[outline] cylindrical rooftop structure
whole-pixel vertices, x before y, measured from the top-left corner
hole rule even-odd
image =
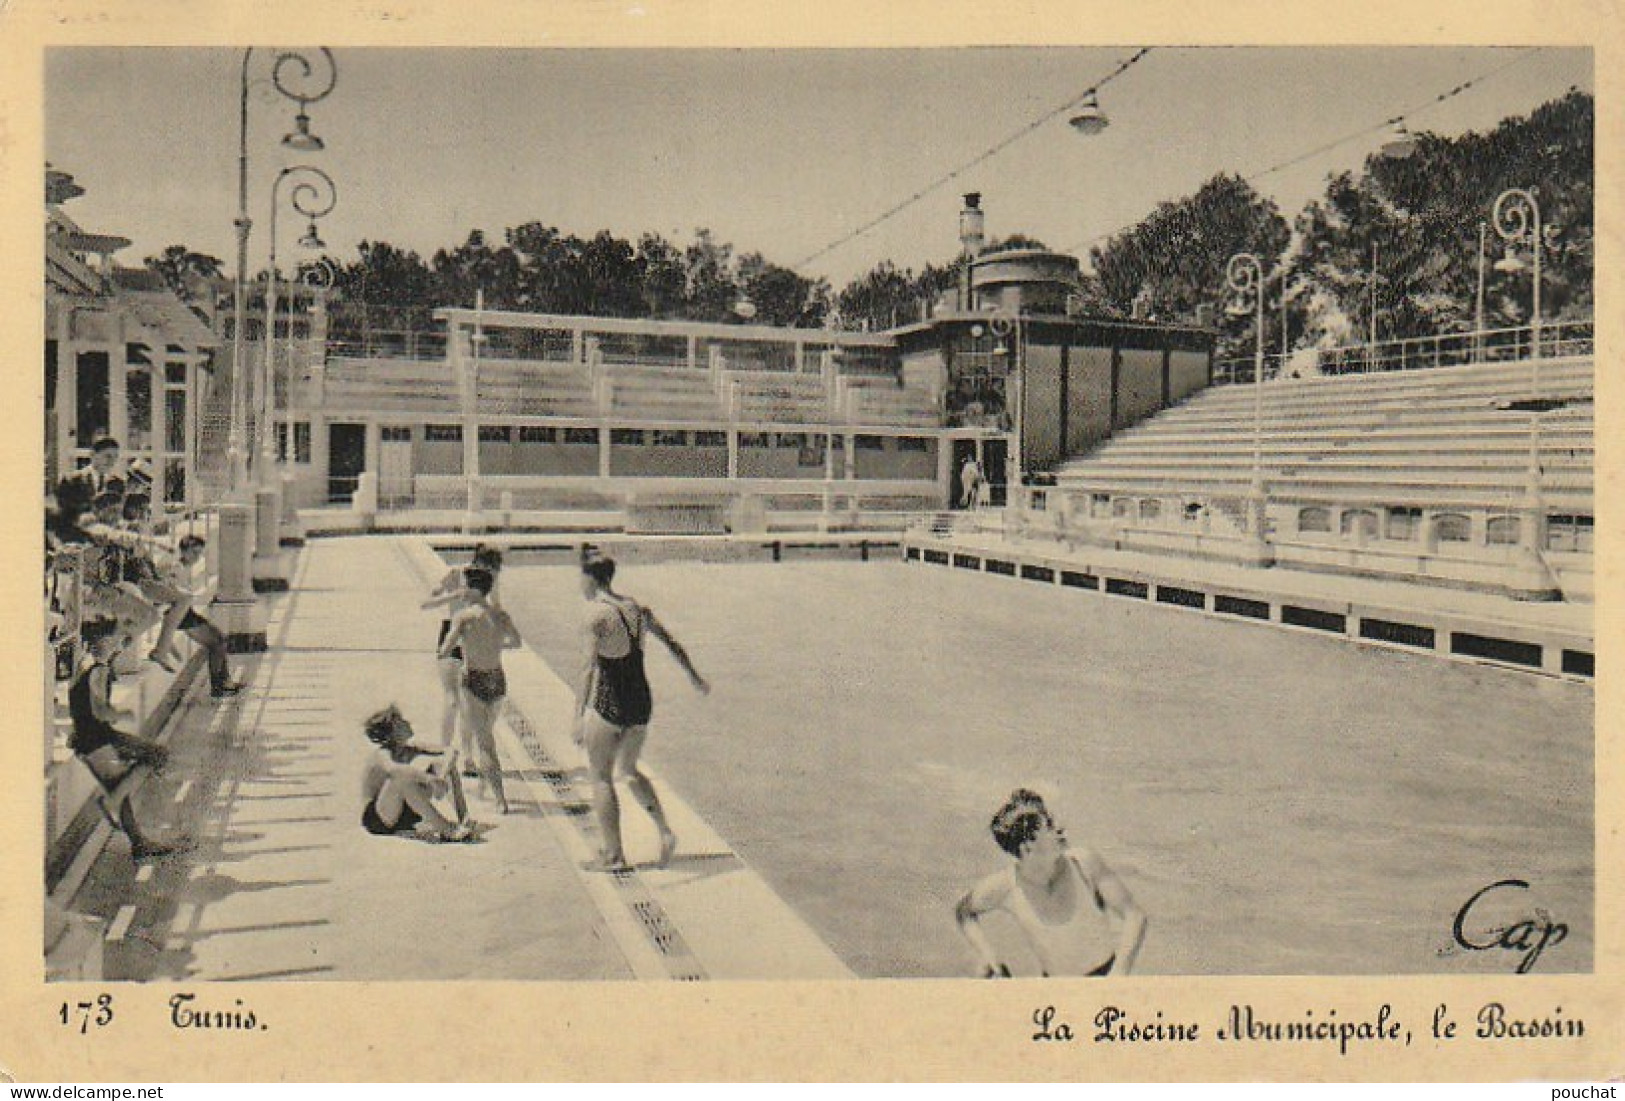
[[[1042,314],[1065,315],[1068,295],[1076,291],[1079,283],[1079,262],[1076,257],[1040,249],[1011,249],[980,255],[973,260],[971,270],[972,308]]]

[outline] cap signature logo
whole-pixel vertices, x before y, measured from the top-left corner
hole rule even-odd
[[[1503,950],[1522,954],[1515,973],[1528,973],[1546,950],[1563,942],[1568,937],[1569,927],[1552,919],[1551,915],[1542,909],[1536,908],[1532,916],[1506,926],[1469,930],[1469,922],[1474,906],[1493,892],[1530,889],[1527,881],[1508,878],[1485,886],[1473,894],[1456,913],[1452,929],[1454,944],[1471,951]]]

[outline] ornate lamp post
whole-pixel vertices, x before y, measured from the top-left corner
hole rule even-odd
[[[249,457],[246,346],[247,249],[251,226],[247,210],[249,89],[250,73],[254,49],[244,50],[240,65],[238,187],[232,345],[231,412],[227,451],[229,491],[219,510],[218,558],[219,577],[212,615],[235,650],[261,650],[267,644],[265,616],[254,595],[268,559],[278,540],[274,494],[251,495],[247,470]],[[296,50],[277,51],[268,79],[279,94],[300,104],[295,129],[282,140],[285,147],[306,152],[322,148],[322,141],[310,132],[307,106],[329,95],[337,81],[331,51],[319,50],[326,71],[324,75],[306,54]]]
[[[1238,316],[1254,313],[1256,343],[1253,386],[1253,437],[1252,472],[1249,496],[1249,527],[1256,564],[1268,564],[1270,557],[1265,532],[1267,498],[1263,470],[1262,441],[1262,386],[1264,370],[1265,308],[1265,286],[1263,262],[1255,254],[1243,252],[1232,256],[1226,267],[1226,282],[1239,298],[1230,312]]]
[[[1498,272],[1519,273],[1526,267],[1514,252],[1515,242],[1526,236],[1530,238],[1533,257],[1533,279],[1531,324],[1532,398],[1538,397],[1538,388],[1542,317],[1541,313],[1543,232],[1539,207],[1533,190],[1513,188],[1500,193],[1493,206],[1491,220],[1498,235],[1508,242],[1506,255],[1494,265]]]
[[[1005,509],[1014,509],[1022,499],[1025,471],[1025,405],[1026,401],[1025,350],[1022,338],[1021,315],[1019,311],[1002,310],[990,319],[989,328],[997,343],[992,355],[1003,360],[1006,410],[1013,439],[1005,460]]]
[[[262,424],[259,461],[261,486],[271,485],[274,474],[275,450],[275,385],[277,376],[275,326],[278,307],[277,216],[284,182],[292,181],[288,199],[294,210],[308,220],[308,229],[299,242],[302,247],[320,249],[325,247],[317,233],[315,221],[331,212],[337,201],[336,186],[327,174],[314,166],[302,164],[281,169],[273,184],[268,238],[269,257],[260,420]]]
[[[1502,192],[1492,206],[1491,222],[1499,236],[1508,243],[1505,256],[1494,265],[1498,272],[1519,273],[1526,267],[1515,253],[1515,242],[1528,235],[1533,256],[1533,276],[1530,363],[1530,405],[1529,448],[1525,476],[1524,530],[1520,541],[1525,575],[1520,585],[1529,599],[1561,599],[1560,589],[1542,554],[1546,540],[1547,523],[1541,464],[1542,413],[1540,402],[1542,253],[1544,240],[1540,210],[1533,189],[1512,188]]]
[[[231,494],[237,498],[247,487],[247,400],[244,365],[247,278],[247,248],[252,223],[247,212],[249,71],[254,49],[245,50],[241,60],[237,215],[234,221],[237,248],[233,316],[232,413],[228,445],[228,462]],[[307,106],[328,96],[336,85],[336,67],[330,49],[319,48],[325,71],[325,81],[306,53],[295,50],[277,52],[270,79],[277,92],[299,104],[295,130],[284,137],[282,145],[302,152],[323,149],[322,139],[311,133]]]

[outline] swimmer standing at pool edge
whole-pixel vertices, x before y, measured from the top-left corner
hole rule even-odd
[[[635,799],[654,821],[662,838],[658,866],[666,866],[678,844],[651,781],[638,768],[638,758],[646,738],[652,710],[652,698],[643,664],[644,639],[651,633],[664,644],[701,694],[709,693],[709,685],[695,669],[686,652],[649,609],[612,590],[616,562],[590,549],[582,554],[582,595],[593,605],[584,627],[584,665],[577,697],[576,741],[586,747],[593,780],[593,800],[602,846],[599,857],[586,865],[587,870],[610,872],[627,871],[620,829],[619,806],[614,784],[616,774],[625,779]]]

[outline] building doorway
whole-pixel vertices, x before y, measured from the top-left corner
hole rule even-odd
[[[952,450],[949,474],[949,505],[956,509],[962,507],[964,488],[961,474],[966,458],[974,458],[981,470],[984,481],[983,504],[1001,507],[1006,499],[1006,461],[1009,451],[1008,440],[1003,436],[991,437],[952,437]]]
[[[410,426],[383,426],[380,431],[378,489],[380,508],[391,509],[406,508],[412,505],[414,487],[411,430]]]
[[[1003,507],[1007,502],[1007,466],[1009,454],[1009,442],[1007,437],[1001,437],[982,439],[982,457],[981,466],[988,485],[988,503],[994,507]]]
[[[366,425],[351,423],[333,423],[329,425],[328,499],[329,503],[351,503],[357,488],[360,476],[365,469],[366,445]]]

